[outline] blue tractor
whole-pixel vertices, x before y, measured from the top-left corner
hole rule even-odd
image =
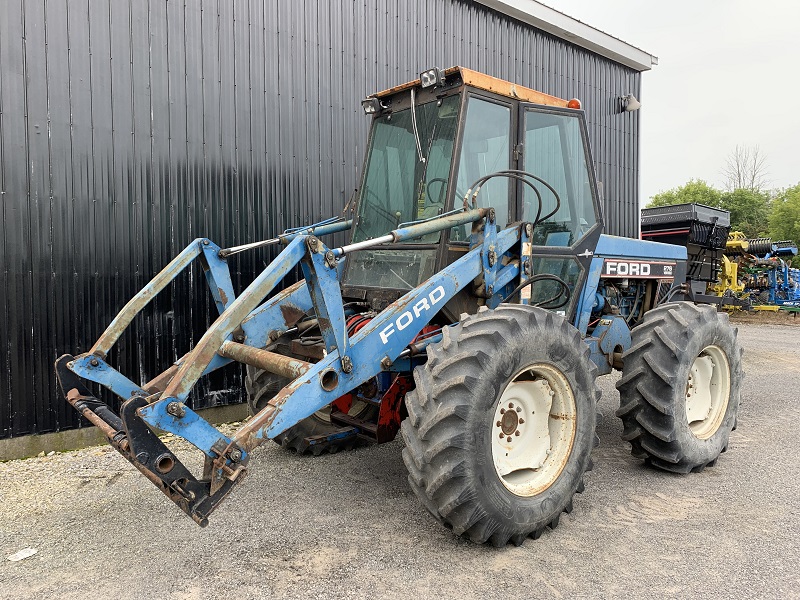
[[[469,540],[501,546],[539,536],[572,509],[574,493],[582,491],[596,437],[597,376],[621,369],[619,415],[634,455],[661,469],[687,474],[715,463],[736,423],[742,377],[741,349],[724,313],[695,301],[687,281],[686,247],[605,235],[599,195],[581,102],[564,100],[462,68],[424,71],[419,79],[369,97],[361,103],[372,123],[360,187],[341,217],[287,231],[270,240],[224,249],[207,239],[195,239],[122,309],[91,349],[77,356],[63,355],[55,366],[66,401],[104,432],[113,446],[200,526],[249,471],[253,450],[269,438],[300,452],[318,453],[391,440],[401,431],[410,487],[435,518]],[[192,350],[151,381],[136,383],[108,364],[108,352],[142,308],[194,260],[200,261],[219,315]],[[246,389],[252,416],[231,437],[223,434],[186,405],[193,387],[203,375],[234,362],[247,365]],[[229,255],[271,245],[283,248],[246,289],[236,295],[227,264]],[[191,473],[155,432],[159,430],[185,438],[205,455],[203,474]],[[324,236],[348,230],[349,244],[325,245]],[[279,285],[299,267],[303,279],[286,288]],[[95,390],[99,385],[120,398],[120,407]]]

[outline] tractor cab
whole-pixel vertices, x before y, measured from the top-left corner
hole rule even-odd
[[[434,68],[421,74],[420,79],[380,92],[361,103],[372,121],[362,177],[353,211],[352,243],[379,237],[405,224],[416,223],[477,206],[494,208],[498,230],[517,222],[535,223],[532,237],[535,272],[550,272],[567,282],[571,288],[578,288],[602,229],[599,201],[583,112],[578,100],[563,100],[467,69],[455,67],[442,71]],[[470,248],[470,225],[460,225],[444,231],[428,234],[403,243],[365,250],[349,257],[342,286],[345,296],[368,301],[378,311],[465,254]],[[466,290],[447,307],[453,319],[476,303]],[[557,287],[543,283],[532,292],[550,298]],[[476,183],[487,177],[477,196],[473,198]]]

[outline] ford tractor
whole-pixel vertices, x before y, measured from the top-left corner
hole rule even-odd
[[[410,488],[440,523],[476,543],[518,544],[556,526],[562,513],[572,511],[574,494],[582,491],[597,438],[598,376],[620,369],[618,414],[634,455],[658,468],[682,474],[715,464],[736,423],[742,377],[742,351],[725,314],[697,301],[687,280],[686,247],[604,234],[602,206],[581,105],[463,68],[425,70],[418,79],[370,96],[361,103],[371,125],[359,189],[340,217],[287,230],[271,239],[223,249],[205,237],[194,240],[124,306],[88,352],[60,357],[54,366],[66,400],[105,435],[113,447],[201,527],[228,494],[245,481],[257,447],[270,439],[298,452],[316,454],[393,440],[400,432]],[[142,308],[195,261],[199,261],[219,315],[189,352],[151,380],[137,383],[114,368],[108,353]],[[246,396],[252,415],[234,434],[224,435],[192,409],[190,393],[202,376],[233,363],[246,364]],[[232,255],[268,246],[281,250],[245,289],[236,294],[227,262]],[[204,455],[203,473],[190,471],[158,435],[161,431],[186,439]]]

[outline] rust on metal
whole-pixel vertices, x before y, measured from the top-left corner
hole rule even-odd
[[[250,452],[266,440],[264,436],[258,438],[258,433],[263,429],[265,432],[274,419],[278,412],[278,408],[272,405],[271,401],[264,408],[238,430],[232,438],[237,444],[245,449],[245,451]]]
[[[228,303],[228,299],[227,295],[225,291],[222,287],[217,287],[218,291],[221,301],[223,305],[227,305]]]
[[[464,85],[470,86],[526,102],[530,102],[542,105],[560,107],[566,107],[569,101],[553,96],[497,78],[466,68],[457,66],[449,68],[444,71],[445,78],[459,73]],[[418,78],[411,81],[374,94],[373,97],[386,97],[414,87],[420,87],[420,82]]]
[[[120,432],[116,431],[91,410],[87,407],[78,408],[77,404],[82,400],[92,400],[81,395],[77,389],[71,389],[67,394],[67,399],[69,403],[94,425],[100,429],[114,448],[120,453],[163,493],[193,519],[198,525],[203,526],[207,525],[207,518],[201,517],[190,510],[188,499],[171,488],[159,477],[144,466],[131,454],[129,442],[126,438],[119,439]]]
[[[310,363],[265,350],[230,341],[225,341],[219,351],[219,355],[228,358],[244,363],[293,380],[307,372],[314,365]]]
[[[164,391],[166,387],[179,368],[179,363],[174,364],[163,372],[152,379],[143,385],[142,389],[151,394]]]
[[[297,263],[295,256],[298,252],[298,245],[302,244],[302,238],[295,238],[261,274],[232,302],[203,335],[197,344],[188,354],[164,392],[165,397],[186,398],[194,385],[217,354],[230,331],[243,324],[244,319],[255,310],[263,300],[290,271]]]
[[[263,409],[244,424],[233,436],[231,441],[248,452],[266,441],[266,431],[280,412],[283,404],[303,385],[310,385],[311,381],[299,383],[294,382],[281,389],[267,404]],[[262,437],[257,437],[260,432]]]
[[[530,102],[542,105],[561,107],[567,107],[568,101],[557,97],[553,96],[522,86],[472,70],[461,67],[459,67],[463,81],[467,85],[526,102]]]
[[[81,395],[77,389],[73,388],[67,392],[66,397],[67,401],[83,416],[91,423],[97,427],[108,439],[110,443],[122,452],[127,452],[129,448],[127,439],[123,439],[119,442],[114,439],[120,433],[112,427],[96,414],[89,408],[85,406],[79,409],[78,403],[83,400],[93,400],[93,398],[87,398]]]
[[[549,417],[558,420],[563,420],[565,421],[570,420],[574,420],[574,417],[567,414],[559,413],[551,413],[550,412]]]
[[[184,495],[173,489],[157,475],[148,469],[127,452],[123,452],[124,457],[132,464],[165,495],[177,505],[199,525],[204,528],[208,523],[207,517],[202,517],[190,510],[189,501]]]
[[[287,327],[291,327],[306,315],[303,311],[289,303],[284,303],[279,306],[285,323]]]
[[[212,446],[212,450],[218,453],[216,458],[211,461],[210,468],[208,465],[204,466],[204,472],[210,469],[210,493],[213,497],[224,485],[226,480],[233,482],[246,476],[247,470],[243,464],[238,464],[232,459],[233,467],[227,464],[229,455],[232,458],[232,451],[240,452],[235,440],[231,440],[227,446],[221,451]]]
[[[398,92],[410,89],[413,87],[421,86],[419,78],[396,86],[395,86],[374,94],[371,96],[378,97],[383,97],[390,96]],[[444,72],[444,77],[451,76],[462,70],[459,66],[447,68]]]
[[[161,291],[173,280],[175,276],[190,264],[202,251],[199,244],[195,241],[186,248],[165,267],[138,293],[130,300],[116,316],[90,350],[89,354],[105,357],[110,349],[139,312]]]

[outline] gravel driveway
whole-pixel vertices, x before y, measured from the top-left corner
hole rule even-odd
[[[747,371],[738,428],[717,466],[686,477],[645,469],[619,438],[622,426],[613,413],[619,401],[612,376],[602,378],[600,445],[584,493],[576,497],[575,510],[539,540],[500,550],[460,541],[430,518],[410,491],[400,455],[402,442],[317,458],[298,457],[269,443],[255,452],[250,475],[201,531],[108,446],[0,464],[0,596],[10,598],[366,598],[669,597],[800,598],[800,470],[797,451],[800,446],[800,327],[740,325]],[[4,558],[28,546],[39,553],[16,563]]]

